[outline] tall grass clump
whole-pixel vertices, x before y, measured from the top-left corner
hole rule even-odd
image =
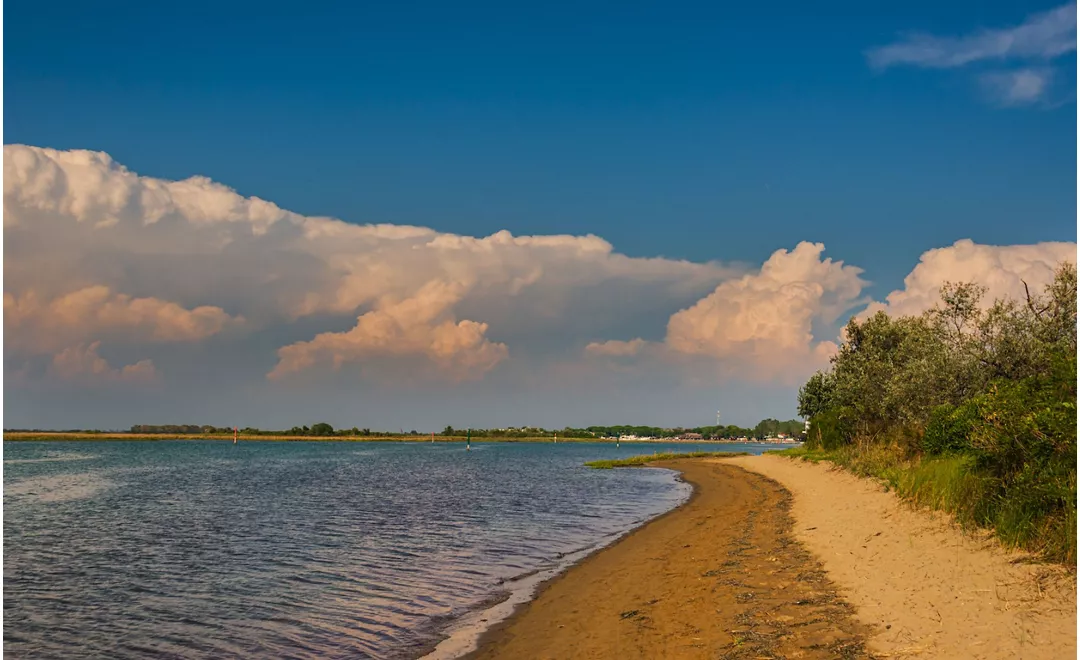
[[[984,305],[984,289],[973,284],[945,284],[937,307],[919,316],[890,317],[883,312],[847,324],[846,337],[828,371],[816,373],[799,392],[800,413],[811,420],[805,448],[791,453],[810,460],[830,460],[860,475],[875,477],[914,503],[950,512],[962,523],[992,529],[1005,545],[1039,553],[1048,559],[1076,565],[1076,267],[1065,263],[1057,268],[1053,282],[1041,293],[1027,293],[1023,300],[1001,299]]]

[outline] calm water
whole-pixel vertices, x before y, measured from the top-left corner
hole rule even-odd
[[[581,467],[584,460],[686,449],[686,445],[615,446],[595,444],[477,444],[467,453],[461,444],[243,443],[167,442],[4,443],[4,651],[12,657],[292,657],[414,657],[455,619],[505,592],[504,581],[555,564],[561,555],[598,544],[678,504],[690,490],[667,470],[592,470]],[[743,448],[709,444],[710,449]]]

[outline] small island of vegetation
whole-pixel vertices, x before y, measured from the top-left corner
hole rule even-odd
[[[586,467],[597,469],[609,469],[621,467],[642,467],[654,462],[677,459],[710,457],[715,458],[723,458],[746,455],[746,452],[684,452],[682,453],[667,453],[647,455],[640,455],[622,459],[589,461],[585,463]]]

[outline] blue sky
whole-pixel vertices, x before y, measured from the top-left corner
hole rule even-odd
[[[924,252],[965,239],[990,246],[1076,240],[1076,161],[1075,48],[1060,54],[1043,40],[1027,51],[990,53],[959,65],[904,55],[883,65],[871,53],[920,33],[946,39],[1013,28],[1061,4],[1012,2],[772,4],[678,3],[352,3],[291,3],[23,3],[6,8],[4,144],[102,151],[141,176],[172,180],[201,175],[304,216],[329,216],[353,223],[416,225],[463,236],[596,234],[624,255],[761,267],[774,251],[808,241],[824,243],[825,255],[863,268],[865,297],[881,299],[902,285]],[[616,340],[661,333],[668,316],[693,300],[671,300]],[[748,414],[793,415],[793,389],[778,385]],[[540,417],[555,418],[563,407],[530,395]],[[840,321],[815,319],[815,331],[832,332]],[[408,424],[403,414],[387,416],[386,425]],[[445,401],[445,387],[430,396]]]

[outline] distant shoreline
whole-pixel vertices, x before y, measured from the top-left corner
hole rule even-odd
[[[218,434],[169,434],[107,433],[22,432],[5,432],[2,437],[6,441],[170,441],[175,440],[231,442],[234,436]],[[644,445],[653,444],[680,444],[695,445],[718,444],[752,444],[768,446],[788,447],[801,443],[795,442],[778,442],[723,440],[687,440],[683,439],[621,440],[594,438],[553,438],[540,436],[519,438],[515,437],[487,437],[468,438],[471,443],[591,443]],[[239,434],[239,441],[254,442],[388,442],[432,443],[431,435],[361,436],[303,436],[281,435],[249,435]],[[447,436],[435,435],[434,442],[449,443],[467,443],[466,436]]]

